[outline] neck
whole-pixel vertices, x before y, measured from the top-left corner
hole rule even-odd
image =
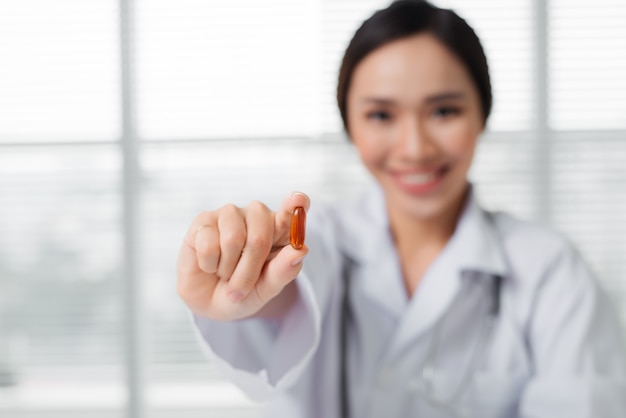
[[[433,245],[441,244],[445,245],[453,234],[467,198],[467,192],[465,192],[445,211],[433,217],[422,219],[417,219],[409,213],[396,211],[388,207],[389,213],[391,231],[398,249],[408,248],[418,251],[422,248],[430,247]]]
[[[402,268],[406,287],[409,297],[414,292],[426,270],[443,249],[452,236],[454,232],[466,200],[467,190],[448,209],[434,217],[423,219],[417,219],[409,213],[396,211],[388,207],[391,231],[393,236]]]

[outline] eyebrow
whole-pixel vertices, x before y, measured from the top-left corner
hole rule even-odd
[[[461,92],[445,92],[435,95],[429,96],[423,101],[426,103],[434,103],[447,100],[456,99],[461,99],[465,97],[465,94]],[[391,99],[371,97],[367,97],[362,100],[362,102],[367,103],[372,103],[382,105],[391,105],[395,104],[395,101]]]
[[[461,99],[465,97],[465,94],[461,92],[447,92],[443,93],[427,97],[425,101],[427,103],[431,103],[436,102],[453,99]]]

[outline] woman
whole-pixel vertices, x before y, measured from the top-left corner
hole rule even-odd
[[[466,176],[491,108],[491,90],[486,60],[480,42],[466,22],[450,11],[436,8],[424,1],[403,0],[373,15],[356,33],[345,54],[339,76],[338,101],[345,128],[376,183],[350,206],[313,210],[309,215],[307,245],[299,251],[288,245],[289,220],[295,206],[310,207],[308,196],[297,192],[288,197],[276,213],[257,201],[242,209],[231,205],[198,215],[190,227],[180,253],[178,292],[194,315],[195,323],[209,354],[226,374],[253,399],[271,399],[267,417],[439,417],[458,416],[495,417],[626,417],[626,363],[618,319],[579,254],[566,239],[547,229],[500,214],[489,213],[479,207]]]

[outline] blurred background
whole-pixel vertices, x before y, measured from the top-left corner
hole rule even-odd
[[[198,212],[230,202],[245,205],[253,198],[275,207],[292,189],[307,192],[316,201],[339,201],[359,190],[367,176],[342,131],[334,96],[337,72],[343,49],[362,20],[389,1],[349,0],[2,0],[0,4],[0,416],[4,418],[64,418],[253,417],[259,408],[218,376],[199,348],[185,310],[175,291],[177,251],[189,223]],[[460,0],[434,2],[455,9],[474,26],[486,49],[494,84],[495,108],[487,131],[481,140],[471,175],[484,206],[551,225],[574,239],[626,321],[626,3],[622,0],[575,1],[571,0]]]

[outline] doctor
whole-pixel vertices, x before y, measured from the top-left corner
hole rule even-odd
[[[292,193],[275,213],[257,201],[242,209],[232,205],[199,214],[191,224],[181,249],[178,270],[178,293],[191,310],[203,346],[222,371],[254,400],[270,400],[266,416],[291,418],[470,417],[562,417],[617,418],[626,416],[626,352],[617,315],[582,258],[568,240],[549,229],[481,208],[467,179],[476,144],[486,124],[492,102],[487,63],[480,42],[467,23],[451,11],[436,8],[424,1],[398,0],[363,23],[346,50],[339,76],[338,103],[347,132],[376,183],[350,205],[334,208],[314,208],[309,212],[307,245],[299,251],[288,245],[289,219],[295,206],[310,207],[308,196]]]

